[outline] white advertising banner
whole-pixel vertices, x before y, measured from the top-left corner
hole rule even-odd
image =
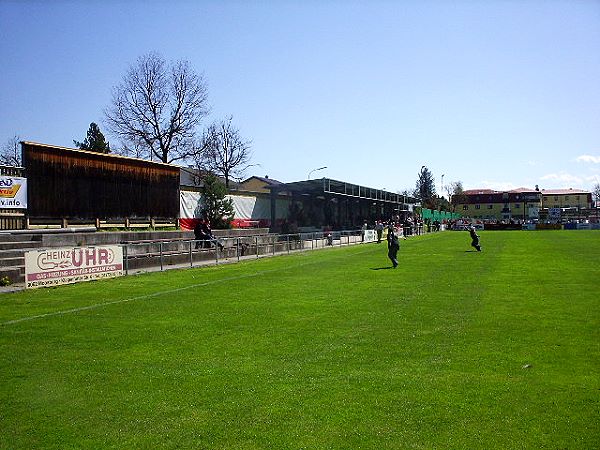
[[[227,197],[232,199],[235,217],[237,219],[271,219],[271,203],[269,198],[265,198],[250,196],[231,195]]]
[[[226,198],[233,200],[234,216],[235,219],[271,219],[271,202],[270,198],[252,196],[228,195]],[[203,202],[200,192],[186,191],[182,190],[180,193],[180,218],[184,219],[189,218],[200,218],[202,215]],[[285,199],[276,199],[276,219],[283,219],[287,217],[289,206],[289,200]]]
[[[369,229],[364,231],[364,242],[373,242],[377,240],[376,230]]]
[[[180,218],[199,218],[203,215],[201,213],[202,208],[202,204],[201,195],[199,192],[180,190]]]
[[[122,247],[115,245],[108,245],[104,246],[57,248],[29,251],[25,252],[25,283],[27,288],[34,288],[51,286],[116,277],[124,275],[123,264],[123,254]]]
[[[0,209],[27,209],[27,178],[8,176],[0,176]]]

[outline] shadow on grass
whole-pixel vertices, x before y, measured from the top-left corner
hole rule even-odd
[[[376,268],[372,268],[369,270],[384,270],[393,269],[393,267],[380,267]]]

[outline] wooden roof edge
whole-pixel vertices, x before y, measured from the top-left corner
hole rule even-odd
[[[139,158],[137,158],[110,153],[103,153],[67,147],[48,144],[41,143],[30,141],[20,141],[21,145],[22,144],[41,147],[45,148],[54,149],[64,150],[77,153],[87,154],[93,156],[99,156],[111,158],[121,159],[138,162],[146,164],[165,166],[176,170],[180,170],[181,166],[176,165],[168,163],[152,161]]]

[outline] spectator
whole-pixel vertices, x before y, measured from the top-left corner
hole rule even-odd
[[[377,243],[381,243],[383,232],[384,226],[381,220],[378,220],[375,227],[377,235]]]

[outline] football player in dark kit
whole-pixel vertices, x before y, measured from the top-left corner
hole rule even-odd
[[[479,252],[481,251],[480,240],[480,238],[476,231],[475,227],[472,224],[469,228],[470,236],[472,240],[471,245],[473,247]]]
[[[392,225],[390,225],[388,229],[387,239],[388,245],[388,257],[392,262],[394,270],[398,266],[397,255],[399,248],[399,242],[398,237]]]

